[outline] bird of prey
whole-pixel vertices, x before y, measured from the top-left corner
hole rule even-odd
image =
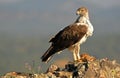
[[[69,25],[62,30],[57,33],[49,42],[51,42],[51,46],[48,49],[43,55],[41,58],[42,60],[42,62],[48,62],[50,59],[54,54],[59,52],[65,49],[67,49],[71,51],[73,53],[73,57],[74,61],[78,61],[80,58],[79,51],[80,53],[80,45],[84,42],[86,41],[87,37],[92,36],[93,32],[93,30],[94,30],[92,25],[89,19],[88,9],[85,7],[81,7],[77,9],[76,14],[79,15],[79,16],[76,21],[72,24]]]

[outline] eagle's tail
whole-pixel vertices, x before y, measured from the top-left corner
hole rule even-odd
[[[42,60],[42,62],[47,62],[51,59],[52,55],[56,53],[56,48],[53,47],[55,46],[50,46],[50,48],[45,52],[41,58]]]

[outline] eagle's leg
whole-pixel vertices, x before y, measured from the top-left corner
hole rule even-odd
[[[80,55],[79,54],[80,50],[80,46],[79,45],[75,45],[74,47],[73,54],[74,61],[76,61],[80,60]]]
[[[73,54],[74,61],[77,61],[77,57],[76,52],[74,49]]]
[[[79,52],[80,50],[80,46],[78,45],[74,45],[68,48],[73,54],[73,57],[74,61],[78,61],[80,58]]]
[[[77,45],[77,50],[76,48],[77,51],[76,52],[77,60],[80,60],[80,53],[79,55],[80,51],[80,47],[81,46]]]

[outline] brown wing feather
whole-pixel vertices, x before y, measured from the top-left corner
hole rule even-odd
[[[50,57],[54,54],[58,52],[67,48],[76,43],[85,35],[87,31],[87,27],[84,25],[80,25],[82,26],[75,24],[73,24],[68,26],[62,30],[53,38],[48,42],[52,42],[52,46],[51,44],[52,48],[53,49],[48,49],[44,54],[41,59],[43,60],[41,61],[45,61],[44,62],[48,60],[49,58]]]
[[[52,45],[60,46],[61,45],[63,47],[67,48],[72,45],[79,41],[86,33],[87,31],[87,27],[85,25],[81,25],[73,24],[69,26],[68,26],[59,32],[55,37],[50,40],[51,43],[52,41]]]

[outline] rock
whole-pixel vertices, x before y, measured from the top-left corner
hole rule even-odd
[[[59,71],[60,70],[58,66],[56,65],[52,65],[48,68],[47,73],[49,72],[54,73],[55,71]]]
[[[100,60],[95,58],[96,57],[91,56],[87,54],[82,54],[81,57],[81,59],[77,61],[73,62],[68,62],[65,66],[64,68],[60,68],[59,66],[55,65],[51,65],[45,73],[37,74],[19,73],[21,72],[12,72],[8,73],[3,76],[0,77],[3,78],[120,78],[120,64],[119,64],[114,60],[112,61],[107,58],[101,59]]]
[[[0,77],[3,78],[29,78],[27,77],[33,78],[34,75],[32,74],[20,72],[8,72],[10,73],[6,73],[5,76]]]

